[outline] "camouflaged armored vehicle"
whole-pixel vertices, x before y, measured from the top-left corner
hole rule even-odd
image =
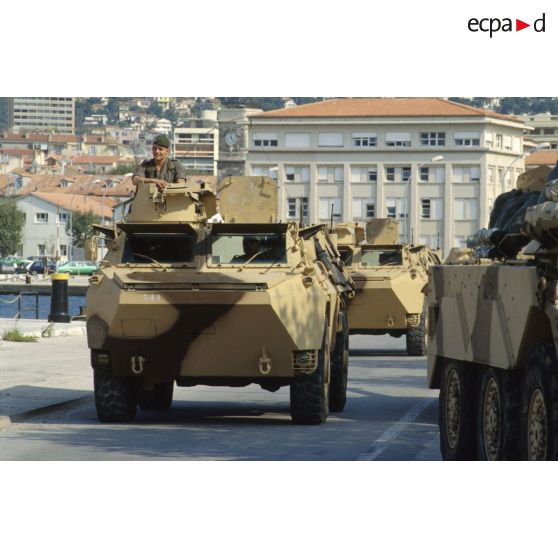
[[[441,448],[444,459],[508,460],[512,459],[553,460],[558,457],[558,288],[558,182],[539,180],[548,170],[534,170],[521,175],[517,191],[508,192],[496,203],[490,222],[495,223],[508,212],[507,230],[493,228],[478,235],[486,241],[482,252],[493,254],[494,260],[477,259],[477,264],[466,261],[460,265],[436,266],[432,268],[427,297],[429,317],[428,387],[440,389],[439,419]],[[530,198],[535,205],[526,205],[521,197]]]
[[[429,265],[440,262],[437,253],[425,246],[413,246],[399,243],[398,222],[392,219],[373,219],[365,224],[366,228],[357,224],[339,225],[334,231],[336,236],[338,249],[348,270],[351,271],[357,292],[349,307],[348,316],[351,333],[380,335],[388,334],[394,337],[405,336],[408,355],[419,356],[425,355],[425,330],[426,308],[423,290],[427,282]]]
[[[96,409],[100,421],[130,421],[139,407],[148,410],[168,409],[172,403],[174,385],[246,386],[254,382],[270,392],[289,385],[291,416],[295,423],[312,424],[325,422],[329,410],[341,411],[345,405],[348,363],[348,332],[346,305],[355,289],[324,226],[302,228],[296,223],[275,223],[277,191],[274,181],[261,177],[233,177],[221,183],[218,209],[215,195],[191,183],[171,185],[160,195],[152,185],[140,183],[127,218],[112,229],[97,227],[111,245],[98,274],[92,278],[87,297],[87,332],[94,375]]]

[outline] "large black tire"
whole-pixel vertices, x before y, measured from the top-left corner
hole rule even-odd
[[[462,363],[455,361],[448,361],[442,373],[442,379],[439,400],[439,412],[440,444],[443,460],[474,460],[476,455],[475,432],[475,421],[476,409],[475,405],[476,395],[476,375]]]
[[[415,327],[410,325],[407,329],[406,342],[407,354],[410,356],[425,356],[427,351],[426,330],[426,323],[427,309],[425,304],[419,321],[419,325]]]
[[[137,389],[132,378],[128,378],[116,377],[105,371],[94,370],[94,381],[95,403],[98,419],[103,422],[127,422],[131,420],[135,417],[137,409]]]
[[[329,410],[332,412],[343,412],[346,402],[346,397],[348,376],[349,356],[349,331],[347,318],[344,312],[340,314],[340,318],[342,325],[342,330],[336,334],[336,339],[335,346],[331,356],[331,373],[329,389]]]
[[[525,368],[524,383],[522,387],[521,432],[521,458],[528,460],[556,460],[558,456],[558,388],[556,375],[558,363],[553,343],[546,343],[536,346],[528,357]]]
[[[290,411],[293,423],[311,425],[324,423],[329,413],[329,391],[330,359],[329,334],[328,336],[327,323],[323,338],[322,347],[318,352],[318,365],[316,371],[308,375],[294,376],[290,386]]]
[[[482,373],[480,384],[477,426],[477,456],[479,460],[516,460],[519,456],[520,393],[518,373],[485,368]]]
[[[140,389],[139,398],[139,407],[143,410],[167,410],[171,408],[173,399],[174,381],[173,381],[163,383],[154,385],[152,390],[148,391],[142,388]]]

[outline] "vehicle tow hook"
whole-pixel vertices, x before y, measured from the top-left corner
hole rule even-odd
[[[142,373],[144,369],[144,364],[147,360],[143,357],[138,355],[135,355],[131,357],[131,369],[134,374],[138,375]]]
[[[262,347],[262,355],[258,362],[258,366],[259,372],[263,375],[268,375],[271,371],[272,366],[272,362],[268,355],[267,355],[265,347]]]

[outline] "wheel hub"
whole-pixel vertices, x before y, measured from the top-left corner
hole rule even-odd
[[[446,430],[448,443],[453,450],[456,447],[459,439],[460,419],[459,405],[460,401],[460,388],[458,375],[456,370],[452,369],[449,373],[448,378],[448,382],[446,402]]]
[[[546,460],[547,456],[547,439],[548,433],[547,416],[544,396],[541,390],[536,388],[531,397],[528,413],[528,460]]]
[[[496,460],[498,456],[500,444],[501,428],[500,420],[501,412],[501,406],[500,395],[497,383],[494,378],[490,378],[487,384],[484,396],[483,407],[483,425],[484,447],[487,459],[490,460]]]

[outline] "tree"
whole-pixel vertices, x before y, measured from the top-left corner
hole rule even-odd
[[[70,235],[73,239],[72,246],[77,247],[83,247],[85,240],[93,236],[93,232],[92,225],[98,223],[99,219],[92,211],[86,212],[74,211],[72,215],[71,224],[71,229],[69,221],[66,225],[66,233]]]
[[[22,242],[23,236],[23,228],[25,221],[25,213],[19,210],[14,203],[9,202],[0,205],[0,257],[4,257],[11,254],[15,254],[18,250]]]

